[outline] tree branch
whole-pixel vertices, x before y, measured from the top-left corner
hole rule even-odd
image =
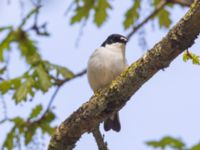
[[[107,146],[107,144],[108,143],[104,142],[104,138],[101,134],[99,127],[99,125],[93,129],[92,132],[97,144],[99,150],[109,150]]]
[[[191,4],[195,1],[193,0],[168,0],[169,3],[179,4],[180,5],[188,7],[192,5]]]
[[[194,44],[194,40],[196,39],[200,32],[200,0],[196,0],[187,13],[169,32],[166,36],[142,57],[134,63],[115,80],[114,80],[110,86],[97,92],[92,96],[90,100],[84,104],[69,117],[59,126],[54,134],[51,139],[48,149],[51,150],[70,150],[75,147],[75,144],[84,132],[89,132],[101,122],[115,112],[119,111],[136,91],[155,74],[160,70],[166,67],[180,54]]]
[[[78,77],[80,77],[84,75],[85,73],[86,75],[87,70],[85,69],[80,72],[76,74],[71,78],[67,78],[63,80],[58,79],[54,79],[55,81],[55,85],[60,86],[61,86],[67,82],[72,80]]]
[[[83,76],[86,72],[86,69],[84,69],[84,70],[76,74],[71,78],[68,78],[63,80],[53,79],[56,80],[56,84],[57,86],[53,94],[50,99],[46,109],[43,114],[42,114],[40,118],[42,118],[47,114],[51,107],[53,102],[55,99],[55,98],[59,91],[62,86],[63,85],[67,82],[68,82],[78,77],[79,77]]]
[[[127,35],[128,40],[129,39],[133,36],[133,34],[136,32],[153,17],[167,4],[165,3],[170,3],[179,4],[183,6],[190,6],[193,2],[195,0],[162,0],[157,6],[154,11],[145,18],[141,23],[134,27],[133,26],[133,30]],[[86,73],[86,69],[85,69],[81,72],[81,76],[85,74]],[[70,4],[70,9],[72,7],[71,5],[74,3]]]
[[[185,6],[189,7],[193,2],[195,0],[161,0],[159,4],[155,7],[154,11],[147,16],[142,22],[137,25],[133,27],[132,31],[127,35],[127,38],[130,39],[133,35],[136,32],[142,27],[151,19],[161,11],[168,3],[177,4],[184,6]]]

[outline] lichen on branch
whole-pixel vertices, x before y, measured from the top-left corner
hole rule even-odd
[[[196,0],[184,17],[173,27],[165,37],[143,56],[135,62],[124,72],[115,80],[114,80],[110,86],[97,92],[94,96],[91,97],[89,101],[84,104],[70,116],[58,127],[49,144],[49,150],[72,150],[76,143],[83,133],[89,132],[101,122],[111,115],[114,111],[119,111],[141,86],[160,70],[168,67],[171,62],[180,54],[194,44],[195,39],[196,39],[200,32],[200,0]]]

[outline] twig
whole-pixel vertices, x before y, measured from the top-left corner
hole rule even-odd
[[[76,74],[71,78],[68,78],[63,80],[59,80],[58,86],[61,86],[65,83],[78,77],[80,77],[84,75],[84,73],[85,75],[87,71],[85,68],[84,70]]]
[[[10,119],[6,118],[3,118],[5,119],[0,120],[0,124],[2,124],[8,120]]]
[[[156,7],[154,11],[148,16],[140,23],[136,26],[134,28],[133,26],[133,30],[127,35],[127,37],[129,40],[136,31],[137,31],[145,24],[151,19],[159,12],[161,11],[159,10],[162,10],[165,5],[166,7],[167,2],[168,4],[167,0],[164,0],[160,1],[160,2]]]
[[[159,4],[156,6],[155,10],[140,23],[136,26],[132,28],[134,29],[127,35],[127,38],[130,39],[135,32],[136,32],[145,24],[157,14],[165,7],[168,3],[179,4],[183,6],[188,6],[188,7],[195,1],[193,0],[161,0]]]
[[[131,64],[127,71],[123,72],[122,76],[118,77],[113,84],[106,88],[100,91],[92,97],[85,103],[76,110],[57,127],[56,131],[52,137],[49,143],[48,150],[61,150],[72,149],[83,134],[92,129],[99,123],[105,120],[106,117],[123,108],[134,94],[148,81],[157,73],[163,68],[168,67],[172,61],[180,55],[183,51],[192,46],[200,33],[200,0],[197,0],[193,6],[187,13],[169,32],[161,41],[157,43],[144,55],[135,62]],[[108,109],[112,106],[112,110]],[[191,30],[193,32],[187,32]],[[98,103],[101,102],[101,104]]]
[[[104,138],[101,134],[100,130],[99,129],[99,125],[93,129],[92,132],[93,135],[95,139],[99,150],[109,150],[107,146],[107,144],[108,143],[104,142]]]
[[[74,78],[69,78],[62,80],[58,80],[57,86],[52,96],[51,97],[46,109],[43,114],[42,114],[40,118],[43,118],[50,109],[53,102],[55,98],[63,84],[65,84],[65,83],[74,79],[78,77],[82,76],[87,72],[85,68],[84,70],[79,73],[77,73],[77,74],[72,77]]]
[[[46,109],[43,114],[40,118],[43,118],[46,114],[47,113],[48,113],[53,102],[56,96],[59,91],[59,90],[61,87],[62,86],[57,86],[56,89],[51,97],[51,98],[48,104]]]
[[[35,13],[34,16],[35,14],[34,18],[34,22],[31,28],[27,30],[31,30],[35,31],[36,34],[42,36],[49,36],[50,34],[48,32],[46,26],[47,28],[47,22],[45,22],[41,25],[39,26],[38,24],[39,12],[42,6],[42,0],[37,0],[36,2],[32,0],[31,1],[34,6],[36,11],[33,13]]]
[[[77,37],[75,42],[75,46],[78,47],[81,39],[83,35],[84,31],[85,28],[87,23],[87,19],[83,20],[83,21],[79,30],[78,37]]]
[[[35,31],[37,35],[49,36],[49,32],[48,34],[46,27],[47,27],[47,22],[44,23],[40,26],[38,26],[38,21],[39,11],[40,9],[39,8],[41,8],[41,5],[35,6],[38,8],[37,11],[35,14],[34,23],[31,29]]]
[[[35,14],[34,23],[32,27],[32,30],[34,30],[38,36],[39,35],[49,36],[49,33],[48,33],[46,28],[47,24],[46,22],[44,23],[40,26],[38,26],[38,20],[40,8],[42,7],[42,0],[36,0],[38,1],[34,3],[33,1],[34,4],[37,9],[36,13]],[[43,31],[44,32],[41,31],[42,29]]]
[[[188,57],[192,59],[192,57],[189,51],[190,50],[186,50],[186,53]]]
[[[75,4],[75,2],[73,0],[69,5],[69,6],[66,10],[64,14],[66,17],[68,14],[71,10]]]

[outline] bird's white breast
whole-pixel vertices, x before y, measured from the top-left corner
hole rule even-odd
[[[88,62],[87,74],[90,85],[93,90],[94,91],[95,91],[106,86],[111,83],[113,79],[114,79],[119,75],[126,69],[127,65],[126,60],[124,55],[125,47],[124,47],[120,45],[108,45],[105,47],[101,47],[95,50],[95,51],[91,56]]]

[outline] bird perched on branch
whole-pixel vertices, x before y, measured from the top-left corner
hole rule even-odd
[[[127,41],[128,41],[126,37],[119,34],[112,34],[104,41],[100,47],[96,49],[90,57],[88,62],[87,71],[87,75],[89,83],[91,87],[94,92],[111,84],[112,80],[113,80],[123,72],[128,66],[125,56],[125,48]],[[115,131],[119,132],[121,128],[118,112],[114,114],[113,114],[108,118],[104,121],[104,127],[105,131],[112,129]]]

